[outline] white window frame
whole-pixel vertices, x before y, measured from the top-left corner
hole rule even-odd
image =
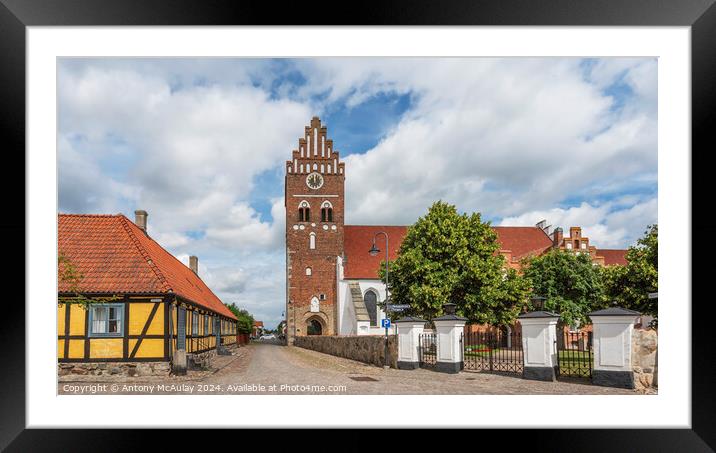
[[[88,319],[88,337],[124,337],[124,326],[125,322],[124,317],[124,303],[107,304],[101,303],[103,304],[91,304],[89,308]],[[97,309],[107,309],[107,319],[103,320],[106,324],[106,329],[109,330],[109,324],[112,319],[116,320],[118,324],[118,332],[95,332],[95,327],[97,322],[102,322],[95,320]],[[110,311],[113,307],[116,311],[116,318],[109,318]]]

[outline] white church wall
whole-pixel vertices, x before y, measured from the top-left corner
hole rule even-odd
[[[338,256],[336,264],[337,288],[337,299],[338,335],[357,335],[357,323],[355,311],[349,289],[347,280],[343,280],[343,262],[342,257]]]
[[[384,302],[386,297],[385,286],[382,281],[377,279],[375,280],[357,280],[363,295],[369,290],[373,290],[378,292],[378,296],[379,302]],[[387,318],[384,311],[378,307],[376,319],[377,321],[377,326],[370,326],[369,330],[366,334],[370,335],[385,335],[385,329],[380,327],[383,319]],[[397,326],[393,325],[389,330],[389,334],[397,334]]]

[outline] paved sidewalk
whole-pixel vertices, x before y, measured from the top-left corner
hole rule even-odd
[[[345,394],[399,394],[414,395],[437,394],[492,394],[503,395],[526,394],[559,394],[640,395],[631,390],[594,386],[586,382],[545,382],[525,380],[517,376],[472,372],[446,374],[424,369],[412,370],[399,370],[382,368],[297,347],[289,347],[272,344],[255,343],[237,350],[237,355],[216,358],[213,370],[191,373],[183,377],[142,377],[115,379],[87,376],[73,376],[58,383],[58,394],[87,394],[88,390],[78,390],[83,385],[93,384],[104,386],[102,391],[95,388],[99,394]]]

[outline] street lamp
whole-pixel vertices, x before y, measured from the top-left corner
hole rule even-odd
[[[546,298],[542,296],[534,295],[531,299],[533,306],[534,310],[543,310],[544,308],[544,303],[546,299]]]
[[[385,271],[386,293],[385,313],[388,320],[389,296],[389,291],[388,287],[389,279],[389,241],[387,233],[380,231],[374,235],[371,248],[368,253],[372,256],[377,256],[380,250],[376,245],[376,238],[382,234],[385,238]],[[387,324],[385,330],[385,349],[384,368],[389,368],[388,359],[388,340],[389,336]]]

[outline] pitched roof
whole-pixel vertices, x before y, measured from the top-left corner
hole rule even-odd
[[[83,277],[78,288],[83,292],[110,293],[120,294],[129,293],[173,293],[212,311],[234,319],[234,315],[195,273],[163,248],[123,215],[88,215],[58,214],[58,249],[76,268]],[[65,292],[71,289],[67,282],[60,281],[58,276],[58,292]]]
[[[372,246],[374,235],[381,231],[385,232],[389,238],[389,257],[391,261],[396,259],[403,239],[407,233],[408,226],[370,226],[344,225],[344,279],[377,279],[381,261],[385,258],[385,238],[380,234],[376,240],[376,246],[382,251],[376,256],[371,256],[368,252]]]
[[[378,231],[385,231],[389,236],[389,242],[390,248],[389,257],[391,261],[397,258],[398,251],[407,232],[408,226],[364,226],[344,225],[344,252],[346,260],[344,264],[344,279],[378,279],[378,272],[381,262],[384,258],[384,237],[379,236],[376,243],[381,253],[374,257],[368,253],[374,236]],[[519,259],[531,253],[540,253],[552,246],[552,241],[539,227],[520,227],[501,226],[493,228],[497,234],[502,250],[510,250],[514,259]]]
[[[495,226],[493,228],[498,235],[498,239],[501,244],[501,250],[509,250],[512,254],[512,258],[518,260],[530,254],[540,254],[552,246],[552,239],[541,229],[537,227],[517,226]]]
[[[599,256],[604,257],[604,265],[627,265],[628,263],[626,257],[627,250],[619,249],[596,249],[596,255]]]

